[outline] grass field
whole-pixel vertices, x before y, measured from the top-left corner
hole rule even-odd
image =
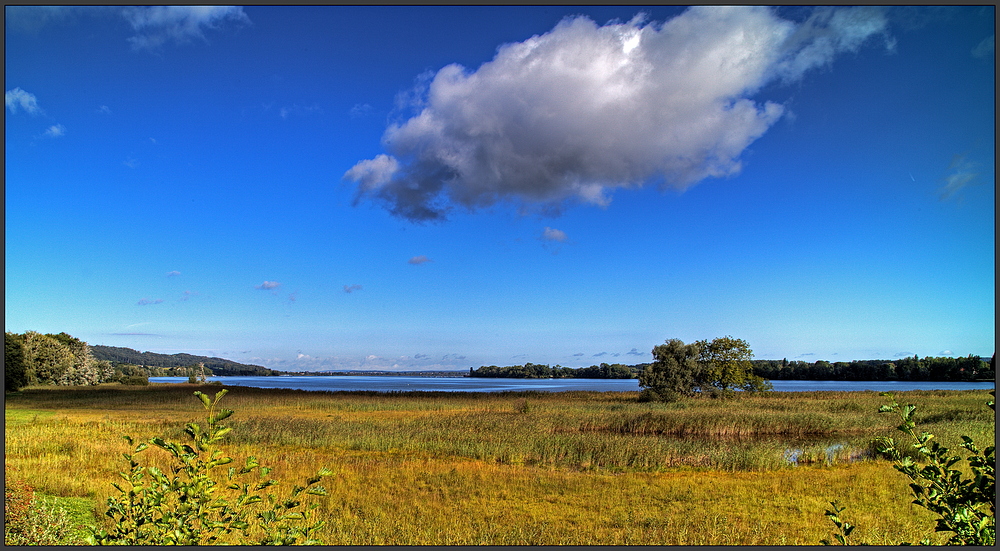
[[[236,459],[255,454],[278,481],[297,482],[324,466],[335,473],[324,482],[330,495],[320,499],[320,514],[329,521],[319,538],[329,544],[589,544],[612,545],[637,544],[816,544],[833,529],[822,513],[834,499],[849,507],[844,516],[856,526],[855,540],[881,545],[917,541],[932,532],[931,515],[912,505],[907,480],[887,462],[868,458],[874,437],[895,435],[896,418],[875,412],[887,399],[873,392],[779,392],[727,400],[694,399],[671,404],[639,403],[637,393],[564,392],[454,393],[315,392],[231,387],[222,404],[237,413],[224,423],[233,428],[224,449]],[[145,387],[104,386],[30,388],[6,398],[5,444],[7,473],[23,478],[46,495],[72,499],[75,512],[88,506],[100,523],[112,482],[124,467],[125,435],[183,440],[183,424],[203,419],[203,410],[192,394],[197,389],[214,395],[216,385],[152,385]],[[962,433],[985,445],[993,444],[995,422],[987,391],[910,391],[897,394],[898,402],[918,404],[918,425],[956,448]],[[155,463],[167,459],[160,450],[149,450],[144,458]]]

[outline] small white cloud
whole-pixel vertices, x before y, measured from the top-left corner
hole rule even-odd
[[[195,38],[205,40],[204,30],[215,29],[226,23],[234,24],[240,26],[250,24],[250,20],[241,7],[231,6],[143,6],[122,8],[122,15],[137,34],[127,39],[134,49],[139,50],[145,49],[154,50],[168,43],[180,44],[189,42]]]
[[[54,138],[63,137],[66,133],[66,128],[61,124],[57,124],[49,127],[43,134],[47,137]]]
[[[140,305],[159,304],[164,302],[164,300],[162,299],[153,299],[143,298],[138,301],[137,304]]]
[[[279,288],[281,285],[281,283],[274,281],[265,281],[261,284],[254,287],[257,289],[262,290],[273,290]]]
[[[945,356],[949,356],[953,354],[951,350],[944,350],[939,353],[939,355]]]
[[[316,112],[322,113],[322,109],[316,104],[308,106],[303,106],[298,104],[294,104],[291,106],[284,106],[279,109],[279,114],[282,119],[287,119],[289,115],[295,115],[299,116],[305,114]]]
[[[408,260],[408,263],[412,265],[418,265],[433,261],[424,255],[419,255],[413,257]]]
[[[363,289],[362,285],[357,284],[354,284],[350,285],[344,285],[343,287],[343,291],[348,294],[358,290],[362,290]]]
[[[635,348],[633,348],[628,352],[625,354],[630,355],[640,356],[644,355],[644,354],[640,352]]]
[[[110,108],[106,105],[101,105],[97,110],[98,113],[106,114],[110,114],[111,112]]]
[[[19,109],[23,110],[28,113],[34,115],[42,112],[38,106],[36,97],[32,94],[18,87],[5,92],[5,106],[13,113],[17,113]]]
[[[549,227],[545,227],[543,233],[543,239],[550,241],[563,242],[567,241],[568,238],[565,232],[555,229]]]
[[[181,275],[181,272],[174,270],[175,271],[170,271],[166,273],[167,277],[175,277]]]
[[[123,163],[124,165],[130,168],[135,169],[140,164],[138,160],[133,157],[129,156]]]

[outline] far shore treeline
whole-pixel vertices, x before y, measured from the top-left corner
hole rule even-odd
[[[94,385],[104,383],[148,384],[148,377],[175,376],[194,378],[215,376],[331,375],[327,373],[304,372],[288,373],[220,358],[180,354],[171,355],[137,351],[129,348],[91,345],[66,333],[47,334],[28,331],[22,334],[5,332],[4,388],[10,392],[29,385]],[[963,357],[907,357],[891,360],[857,360],[849,362],[769,360],[751,360],[753,374],[766,380],[860,380],[939,381],[978,381],[995,379],[995,353],[988,361],[974,354]],[[637,379],[649,364],[624,365],[603,363],[581,368],[529,363],[503,367],[489,365],[449,374],[477,377],[553,379],[558,378]],[[360,375],[390,374],[379,372],[351,372]],[[429,372],[408,372],[426,376]]]
[[[976,355],[955,358],[949,357],[908,357],[892,360],[857,360],[849,362],[831,362],[820,360],[813,362],[781,360],[751,360],[754,375],[769,380],[827,380],[860,381],[883,380],[916,381],[979,381],[995,379],[995,355],[987,361]],[[525,378],[575,378],[620,379],[637,378],[649,364],[625,365],[604,363],[576,369],[558,365],[552,366],[527,363],[523,365],[500,367],[494,365],[470,368],[469,377]]]

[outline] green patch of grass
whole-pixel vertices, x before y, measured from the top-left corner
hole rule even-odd
[[[18,424],[22,424],[35,422],[41,419],[47,419],[52,417],[56,414],[51,411],[24,409],[19,409],[7,408],[5,411],[5,421],[7,425]]]
[[[81,542],[90,532],[88,528],[97,525],[97,517],[95,513],[97,505],[94,499],[82,497],[63,497],[40,494],[36,494],[36,499],[48,505],[64,509],[72,524],[76,529],[76,533]]]

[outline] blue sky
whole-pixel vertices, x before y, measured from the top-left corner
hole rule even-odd
[[[652,347],[668,339],[697,340],[729,335],[747,340],[758,358],[846,361],[914,355],[991,355],[995,347],[995,153],[994,7],[933,8],[433,7],[246,7],[240,8],[6,7],[5,107],[5,330],[71,333],[89,343],[218,356],[279,369],[451,369],[530,362],[572,366],[650,361]]]

